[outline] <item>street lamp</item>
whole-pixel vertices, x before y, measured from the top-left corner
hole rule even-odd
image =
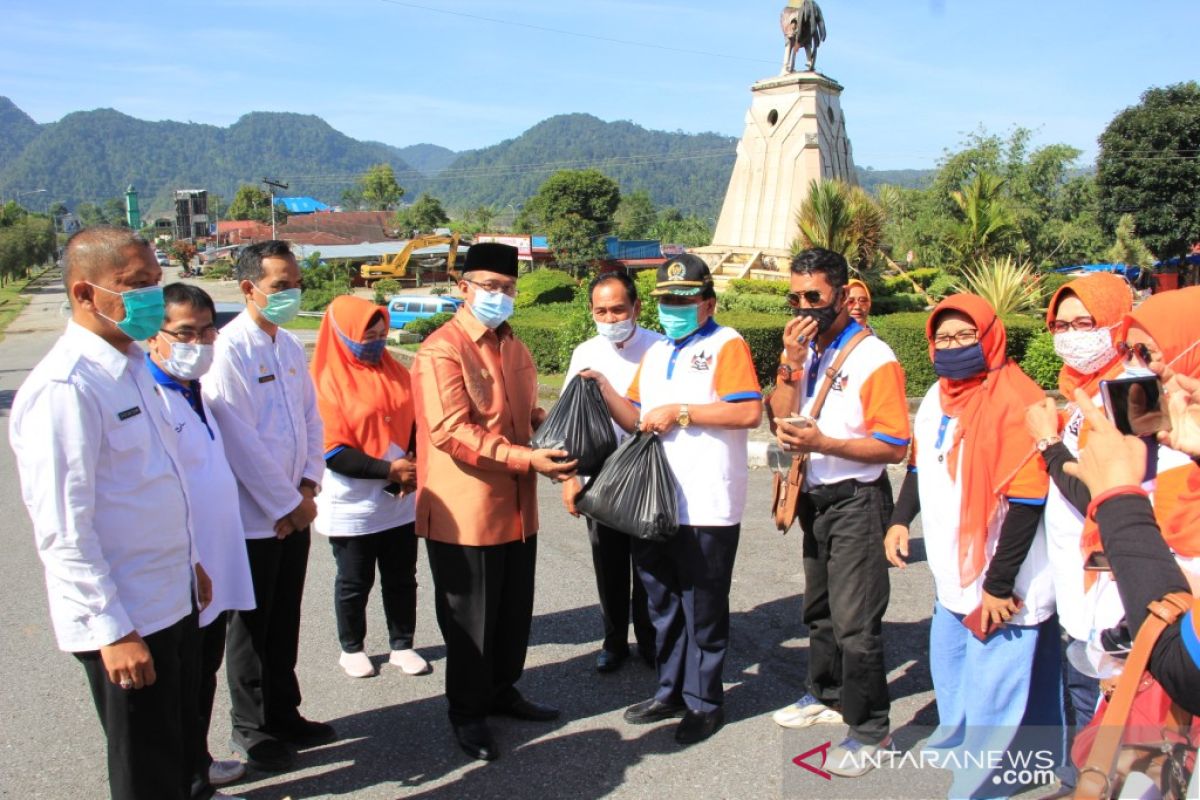
[[[16,191],[14,195],[14,202],[18,203],[21,196],[48,192],[45,188],[37,188],[39,189],[30,190]]]
[[[289,188],[288,184],[275,181],[269,178],[263,177],[262,182],[270,188],[271,215],[272,231],[272,239],[277,239],[276,226],[276,214],[274,202],[274,189],[278,188],[285,190]]]

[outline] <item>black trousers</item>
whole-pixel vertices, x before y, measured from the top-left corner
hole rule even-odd
[[[310,529],[293,532],[284,539],[250,539],[246,543],[257,606],[253,611],[232,611],[229,621],[226,667],[232,706],[231,713],[234,741],[247,748],[272,737],[271,728],[288,726],[298,720],[301,695],[295,671],[297,661],[301,605],[311,539]]]
[[[633,537],[588,519],[587,524],[604,630],[602,649],[619,654],[628,653],[628,631],[631,615],[637,645],[640,652],[650,654],[655,653],[655,630],[650,618],[646,590],[633,565],[632,558]]]
[[[663,543],[634,540],[634,559],[648,595],[650,617],[655,628],[659,682],[656,699],[670,703],[683,703],[693,710],[712,712],[723,705],[722,676],[730,629],[729,593],[741,526],[700,526],[682,525],[672,539]]]
[[[384,613],[391,650],[412,649],[416,620],[417,584],[416,578],[417,546],[414,522],[403,526],[372,534],[329,538],[337,569],[334,592],[334,602],[339,641],[344,652],[354,653],[363,651],[367,626],[366,608],[378,568]]]
[[[849,481],[833,487],[823,487],[803,494],[798,509],[803,532],[803,561],[805,577],[803,620],[809,629],[809,693],[828,705],[839,708],[854,737],[865,743],[876,744],[888,734],[890,705],[883,654],[882,619],[889,601],[890,585],[882,542],[884,506],[891,503],[890,487],[885,498],[880,482],[865,484]]]
[[[198,681],[199,672],[197,618],[194,613],[167,628],[143,637],[152,657],[157,680],[153,685],[134,690],[123,689],[110,681],[98,650],[75,654],[84,668],[97,712],[107,740],[107,764],[110,789],[112,800],[187,800],[193,796],[193,756],[197,731]],[[209,786],[201,798],[210,797],[213,790]]]
[[[198,731],[195,754],[195,775],[192,788],[208,786],[208,769],[213,760],[208,748],[208,734],[211,722],[217,684],[217,676],[225,655],[228,612],[222,612],[208,625],[199,629],[198,719]]]
[[[515,687],[523,671],[532,617],[537,541],[537,536],[501,545],[475,547],[427,541],[427,551],[434,584],[436,614],[446,647],[446,691],[451,721],[457,724],[482,719],[496,707],[502,707],[521,697]]]

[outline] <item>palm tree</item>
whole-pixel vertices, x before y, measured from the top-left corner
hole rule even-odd
[[[962,217],[952,232],[953,245],[964,262],[975,261],[989,255],[997,255],[996,251],[1005,246],[1018,231],[1015,220],[1006,205],[1002,193],[1007,180],[990,172],[979,170],[961,185],[960,190],[950,192],[952,198]]]
[[[797,213],[798,236],[792,246],[793,253],[813,247],[819,247],[841,253],[856,272],[863,274],[873,269],[879,258],[886,216],[882,208],[860,187],[850,186],[840,181],[824,181],[814,180],[810,183],[808,196]]]

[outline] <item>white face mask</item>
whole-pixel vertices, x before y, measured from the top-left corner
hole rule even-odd
[[[1064,363],[1081,374],[1090,375],[1096,372],[1116,358],[1117,352],[1113,344],[1111,334],[1108,328],[1099,328],[1089,331],[1070,330],[1053,335],[1054,349]]]
[[[636,328],[636,321],[632,318],[612,323],[595,322],[598,334],[614,344],[618,344],[626,341],[632,336]]]
[[[214,346],[210,344],[193,344],[177,342],[171,342],[170,357],[164,359],[162,367],[168,374],[179,379],[188,381],[200,379],[210,368],[214,357]]]

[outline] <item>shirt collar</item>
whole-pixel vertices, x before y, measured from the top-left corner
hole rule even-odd
[[[125,352],[120,351],[98,335],[73,320],[69,320],[63,337],[85,357],[99,366],[113,378],[118,378],[130,367],[132,359],[140,357],[142,351],[136,342],[131,342]]]
[[[167,373],[152,359],[151,355],[148,351],[145,355],[147,368],[157,384],[182,393],[187,392],[195,392],[198,388],[198,381],[192,381],[186,386]]]
[[[683,339],[672,343],[675,349],[680,349],[697,339],[703,338],[709,336],[720,327],[716,322],[714,317],[710,317],[705,324],[701,326]]]

